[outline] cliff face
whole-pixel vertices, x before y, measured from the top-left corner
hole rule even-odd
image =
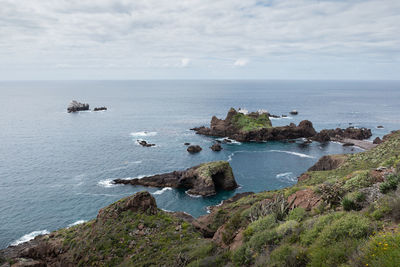
[[[121,200],[101,210],[96,219],[81,225],[57,231],[16,247],[11,247],[0,252],[0,262],[7,266],[18,261],[19,266],[111,266],[149,266],[153,265],[180,266],[366,266],[398,266],[400,237],[398,226],[400,219],[400,189],[397,189],[400,179],[400,131],[385,137],[383,143],[368,151],[350,155],[327,156],[305,173],[296,185],[288,188],[272,191],[239,194],[217,206],[211,208],[211,213],[196,219],[184,213],[170,213],[157,209],[154,198],[145,191]],[[208,170],[198,167],[196,175],[213,175]],[[28,262],[38,265],[22,265]]]
[[[170,173],[162,174],[136,179],[125,180],[123,179],[117,179],[113,181],[118,184],[126,184],[147,186],[156,187],[167,187],[188,189],[189,194],[204,196],[208,196],[215,195],[218,190],[234,190],[237,186],[232,170],[228,162],[223,161],[204,163],[200,165],[190,168],[184,171],[175,171]]]

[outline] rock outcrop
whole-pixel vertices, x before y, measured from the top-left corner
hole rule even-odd
[[[382,141],[380,137],[376,137],[373,141],[373,144],[378,144],[382,143]]]
[[[214,143],[210,148],[214,151],[221,151],[222,150],[222,146],[217,142],[218,143]]]
[[[228,162],[222,161],[218,161],[216,162],[211,162],[202,164],[188,169],[184,171],[176,171],[169,173],[156,175],[137,179],[137,178],[128,180],[116,179],[113,183],[120,184],[126,184],[147,186],[156,187],[167,187],[188,189],[187,193],[195,195],[206,196],[215,195],[218,190],[232,190],[238,187],[234,177],[232,170]]]
[[[294,115],[298,115],[298,111],[297,110],[293,110],[289,112],[291,113],[289,114]]]
[[[101,107],[96,107],[92,110],[95,111],[102,111],[107,110],[107,107],[103,107],[105,106]]]
[[[89,110],[89,104],[85,103],[81,103],[74,100],[68,105],[67,110],[67,112],[70,113],[74,112],[83,111]]]
[[[323,171],[332,170],[337,168],[341,166],[340,165],[344,163],[347,158],[347,155],[343,154],[339,154],[337,155],[326,155],[320,158],[317,163],[316,163],[311,167],[307,170],[310,171]]]
[[[238,112],[233,108],[231,108],[228,113],[225,119],[223,120],[213,116],[211,121],[210,128],[204,126],[196,128],[191,128],[198,134],[220,137],[225,137],[242,142],[254,141],[258,142],[262,141],[277,140],[281,140],[312,137],[316,134],[316,132],[311,122],[306,120],[300,122],[298,126],[294,124],[287,126],[273,127],[269,119],[269,113],[263,113],[253,112],[246,115]]]
[[[188,152],[191,153],[197,153],[201,151],[203,149],[198,145],[190,145],[187,149]]]
[[[140,144],[142,146],[146,147],[150,147],[155,146],[155,144],[147,143],[147,141],[143,140],[137,140],[138,144]]]
[[[334,141],[339,141],[346,138],[347,139],[362,140],[370,138],[372,135],[371,129],[363,128],[359,128],[349,127],[345,129],[338,128],[334,129],[326,129],[322,130],[318,133],[312,138],[315,141],[321,142]]]

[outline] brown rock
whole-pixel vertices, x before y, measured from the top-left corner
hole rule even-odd
[[[347,158],[347,156],[345,155],[327,155],[322,157],[318,160],[319,161],[307,170],[310,171],[321,171],[332,170],[337,168],[341,166],[341,164],[343,164]]]
[[[222,150],[222,146],[218,143],[214,143],[210,148],[214,151],[221,151]]]
[[[307,189],[300,190],[293,194],[288,197],[288,203],[292,203],[290,207],[291,208],[300,207],[305,209],[306,210],[310,210],[315,207],[320,203],[321,199],[321,197],[315,194],[312,189],[307,188]]]
[[[188,152],[191,153],[197,153],[201,151],[203,149],[198,145],[190,145],[187,149]]]
[[[381,137],[377,137],[373,140],[373,144],[381,144],[382,142],[383,141],[379,138]]]

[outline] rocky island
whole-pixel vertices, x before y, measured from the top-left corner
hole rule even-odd
[[[169,173],[140,178],[141,179],[118,179],[114,180],[114,183],[119,184],[123,184],[138,185],[156,187],[167,187],[188,189],[187,193],[194,195],[207,196],[215,195],[218,190],[232,190],[238,187],[234,177],[232,170],[228,162],[224,161],[214,162],[204,163],[188,169],[184,171],[176,171]]]
[[[85,111],[89,110],[89,104],[85,103],[81,103],[76,101],[77,100],[72,100],[74,101],[71,101],[67,108],[67,112],[70,113],[81,111]]]
[[[154,198],[147,192],[141,192],[122,199],[100,210],[96,218],[86,223],[52,232],[17,246],[12,246],[0,251],[0,266],[149,266],[153,265],[180,266],[387,266],[398,266],[400,251],[400,188],[400,130],[386,136],[380,144],[368,151],[355,154],[325,156],[300,177],[296,185],[282,189],[257,193],[241,193],[210,209],[211,213],[197,218],[181,212],[168,212],[158,209]],[[177,178],[170,173],[171,185],[177,185]],[[187,171],[200,173],[201,166]]]

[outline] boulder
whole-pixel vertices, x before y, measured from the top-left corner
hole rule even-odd
[[[210,148],[214,151],[221,151],[222,150],[222,146],[218,143],[214,143]]]
[[[345,155],[340,154],[338,155],[326,155],[320,158],[317,163],[316,163],[311,167],[307,170],[310,171],[326,171],[336,169],[342,165],[348,157]]]
[[[126,184],[159,187],[167,187],[188,189],[189,194],[205,196],[215,195],[218,190],[232,190],[238,187],[234,177],[232,170],[228,162],[224,161],[218,161],[216,162],[211,162],[202,164],[183,171],[176,171],[169,173],[155,175],[138,179],[137,178],[128,180],[120,179],[113,180],[115,184]]]
[[[84,111],[89,110],[89,104],[85,103],[81,103],[74,100],[72,101],[71,101],[67,108],[67,112],[69,113],[73,112]]]
[[[201,151],[203,149],[198,145],[190,145],[187,149],[188,152],[191,153],[197,153]]]
[[[349,142],[345,142],[347,143],[343,143],[342,146],[353,146],[356,144]]]
[[[373,141],[373,144],[381,144],[382,142],[381,138],[380,137],[376,137]]]
[[[305,209],[306,210],[310,210],[313,208],[318,206],[321,201],[321,197],[314,193],[312,189],[307,188],[307,189],[300,190],[296,192],[288,197],[288,203],[292,203],[291,204],[290,208],[300,207]]]
[[[289,112],[291,113],[289,114],[294,115],[298,115],[298,111],[297,110],[293,110]]]

